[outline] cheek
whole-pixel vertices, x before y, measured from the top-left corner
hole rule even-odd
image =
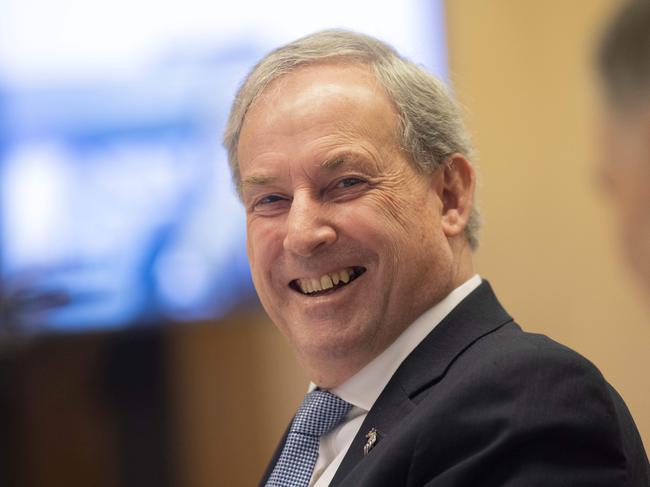
[[[247,238],[246,242],[247,248],[247,252],[251,269],[254,279],[258,279],[269,272],[269,266],[274,261],[277,256],[278,250],[282,245],[282,237],[279,231],[279,226],[268,221],[256,220],[247,223]]]
[[[441,229],[440,218],[435,209],[435,202],[422,196],[417,202],[414,198],[398,198],[386,193],[368,196],[363,207],[349,212],[349,223],[354,222],[354,238],[371,248],[381,255],[383,263],[394,270],[390,271],[397,274],[421,271],[421,266],[411,264],[432,261],[431,253],[443,244],[439,240],[443,237]]]
[[[647,227],[650,220],[650,176],[649,171],[637,171],[629,170],[621,173],[620,178],[620,185],[619,198],[629,224]]]
[[[412,234],[413,229],[404,209],[404,205],[401,205],[384,193],[367,194],[363,200],[356,204],[345,207],[338,215],[336,226],[345,233],[350,235],[353,239],[369,247],[384,252],[403,246],[402,241]]]
[[[421,178],[416,176],[400,176],[385,183],[383,189],[369,195],[371,203],[375,210],[380,215],[390,231],[412,238],[419,235],[423,229],[422,225],[425,221],[428,227],[435,220],[434,216],[437,208],[437,203],[433,193]]]
[[[626,201],[628,205],[638,205],[648,200],[647,190],[649,185],[650,170],[650,165],[647,165],[643,159],[641,154],[635,153],[627,153],[625,158],[621,159],[619,164],[612,165],[609,169],[610,178],[614,185],[619,199]]]

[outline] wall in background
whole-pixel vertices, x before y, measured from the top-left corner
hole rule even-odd
[[[169,346],[170,389],[173,437],[170,447],[170,457],[174,459],[175,485],[186,487],[212,487],[216,485],[249,486],[257,484],[278,442],[306,392],[308,381],[296,361],[287,343],[264,313],[259,312],[236,316],[227,322],[175,327],[166,330]]]
[[[455,0],[446,2],[447,10],[450,75],[457,95],[467,110],[467,121],[479,153],[482,182],[479,198],[486,219],[478,259],[478,271],[491,281],[507,309],[527,330],[543,333],[571,347],[593,361],[625,399],[642,434],[646,447],[650,446],[650,381],[646,372],[650,369],[650,308],[624,268],[615,237],[616,229],[606,196],[599,190],[595,173],[597,100],[589,63],[596,34],[617,3],[613,0],[535,2],[512,0],[475,1]]]

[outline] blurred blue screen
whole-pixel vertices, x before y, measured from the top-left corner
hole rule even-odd
[[[442,1],[356,2],[243,1],[223,3],[204,0],[137,1],[117,0],[0,0],[0,310],[1,330],[10,332],[61,331],[214,319],[255,300],[245,252],[245,217],[231,184],[224,149],[219,145],[224,124],[236,87],[254,63],[272,48],[321,28],[344,27],[374,35],[394,45],[403,54],[444,78],[447,70]]]

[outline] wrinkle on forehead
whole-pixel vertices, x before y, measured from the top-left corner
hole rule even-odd
[[[363,81],[366,86],[376,93],[380,93],[387,96],[388,95],[376,76],[373,69],[369,65],[358,62],[338,59],[331,59],[298,67],[285,74],[282,75],[270,82],[254,99],[249,107],[248,112],[254,109],[257,104],[268,102],[268,100],[276,97],[285,90],[293,90],[300,81],[306,77],[311,77],[315,80],[319,79],[318,73],[326,73],[341,72],[353,74],[357,81]]]
[[[285,117],[298,109],[312,115],[314,123],[318,123],[318,119],[326,118],[323,109],[328,113],[339,110],[344,111],[351,103],[357,106],[359,115],[369,110],[373,110],[372,126],[359,123],[360,115],[357,119],[348,117],[336,119],[336,126],[342,134],[353,133],[366,136],[375,134],[379,131],[386,132],[387,137],[397,135],[398,113],[395,105],[369,66],[363,64],[338,60],[313,64],[299,68],[273,81],[250,106],[242,128],[242,134],[250,117],[263,117],[268,124],[272,125],[274,120]],[[348,83],[342,84],[341,81],[357,81],[355,84]],[[385,103],[375,103],[382,98]]]

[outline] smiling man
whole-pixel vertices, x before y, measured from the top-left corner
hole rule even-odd
[[[265,310],[291,344],[313,383],[268,468],[261,485],[530,486],[647,486],[647,459],[635,427],[621,399],[590,362],[545,337],[524,333],[499,304],[488,283],[475,274],[471,257],[477,245],[478,215],[473,200],[476,178],[470,159],[472,151],[455,105],[440,82],[374,38],[343,31],[322,31],[269,53],[251,72],[235,98],[224,139],[234,177],[247,213],[247,245],[254,283]]]

